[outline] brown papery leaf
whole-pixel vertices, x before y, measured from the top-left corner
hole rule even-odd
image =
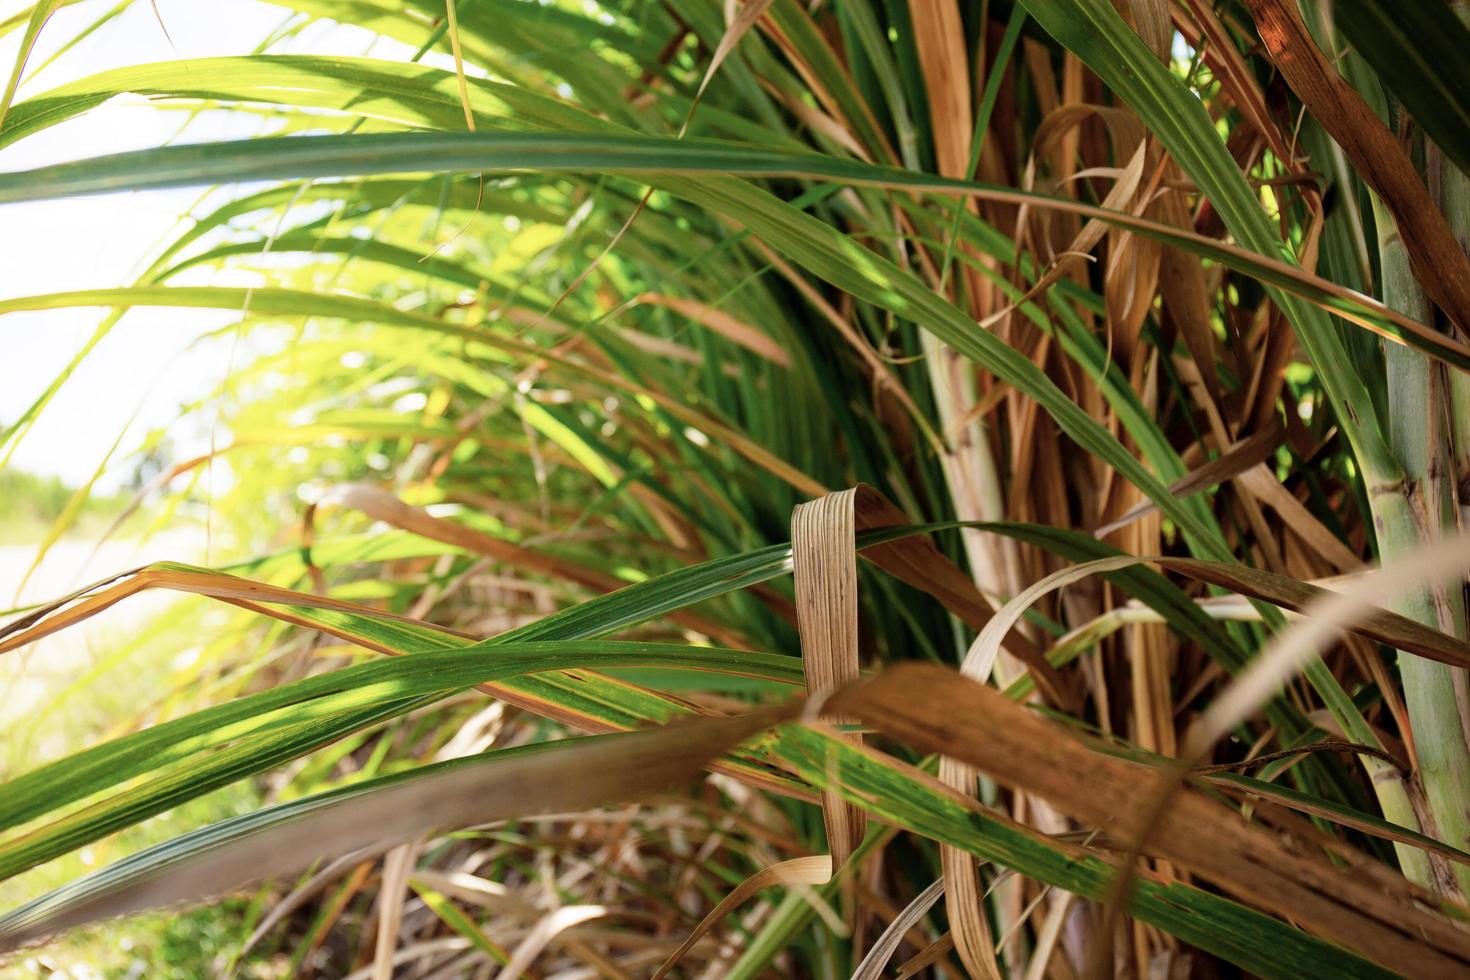
[[[415,838],[392,849],[384,860],[380,887],[377,898],[377,925],[372,980],[391,980],[393,969],[393,957],[396,950],[409,877],[423,849],[424,841]]]
[[[579,924],[608,914],[605,907],[594,905],[576,905],[557,908],[546,914],[526,936],[512,953],[509,960],[495,976],[495,980],[515,980],[524,976],[531,964],[544,948],[560,933]]]
[[[808,690],[817,706],[828,693],[857,679],[859,674],[857,578],[855,532],[907,524],[907,518],[874,488],[860,485],[796,507],[792,519],[793,564],[799,629]],[[993,612],[965,573],[941,554],[928,537],[914,536],[865,549],[864,556],[887,572],[938,599],[945,607],[978,629],[990,623]],[[842,866],[862,837],[867,817],[830,790],[823,794],[823,814],[834,867]],[[1061,679],[1039,650],[1017,635],[1001,633],[1000,640],[1035,672],[1039,686],[1055,699],[1062,694]]]
[[[831,692],[854,681],[859,676],[857,578],[854,521],[855,490],[850,488],[795,507],[791,527],[793,568],[802,656],[808,692],[817,706]],[[864,833],[867,815],[829,789],[821,797],[832,866],[844,865]],[[861,743],[861,735],[852,735],[853,739]],[[830,721],[840,724],[844,719],[834,718]]]
[[[1109,231],[1109,226],[1097,219],[1091,219],[1084,226],[1051,267],[1020,297],[981,321],[982,329],[993,328],[1013,312],[1046,292],[1068,272],[1069,265],[1064,259],[1079,260],[1089,254]],[[1127,165],[1115,173],[1117,178],[1101,206],[1115,212],[1131,210],[1143,176],[1147,155],[1147,143],[1141,140],[1136,146]],[[1080,178],[1094,175],[1089,171],[1083,171],[1074,176]]]
[[[1182,789],[1162,815],[1143,852],[1185,866],[1248,904],[1283,916],[1397,972],[1417,977],[1460,977],[1470,970],[1470,936],[1426,908],[1435,899],[1391,870],[1312,830],[1291,836],[1274,834],[1248,823],[1233,810],[1195,790]],[[1006,785],[1044,799],[1060,811],[1119,840],[1133,839],[1139,830],[1140,806],[1160,784],[1160,771],[1092,749],[1081,740],[992,689],[937,666],[907,664],[834,695],[828,706],[924,751],[938,752],[970,764]],[[1318,855],[1327,848],[1339,864]]]
[[[1283,0],[1248,0],[1264,44],[1296,94],[1348,156],[1360,176],[1377,192],[1393,216],[1416,274],[1426,293],[1463,331],[1470,332],[1470,261],[1399,142],[1352,86],[1345,81],[1317,47],[1294,5]]]
[[[736,13],[728,4],[726,11],[726,29],[719,41],[706,68],[680,133],[681,139],[688,127],[694,111],[708,86],[723,63],[735,49],[748,31],[754,27],[771,4],[772,0],[749,0]]]
[[[858,675],[855,531],[906,524],[904,515],[872,487],[861,485],[797,507],[792,522],[793,557],[804,664],[816,708],[827,693]],[[979,630],[992,623],[993,612],[965,573],[943,556],[927,537],[911,537],[867,549],[863,555],[892,575],[936,597],[951,611]],[[945,877],[951,892],[947,902],[956,932],[964,937],[959,946],[962,958],[974,973],[1000,980],[970,856],[951,848],[944,848]],[[841,866],[861,836],[866,815],[831,791],[823,793],[823,813],[835,865]],[[1064,695],[1061,679],[1039,651],[1017,634],[1002,629],[996,639],[1029,665],[1042,688],[1055,699]]]
[[[1261,502],[1275,511],[1285,526],[1340,572],[1354,571],[1362,566],[1362,560],[1336,536],[1294,495],[1286,489],[1264,462],[1244,470],[1236,477],[1238,484]]]
[[[968,56],[965,47],[965,31],[956,0],[915,0],[908,6],[929,104],[940,174],[963,178],[968,165],[973,126]]]
[[[933,905],[944,894],[944,883],[942,879],[934,882],[903,909],[884,931],[852,974],[850,980],[879,980],[889,961],[908,931],[919,923]]]

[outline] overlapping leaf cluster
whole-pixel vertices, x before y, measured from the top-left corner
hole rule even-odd
[[[1114,958],[1129,975],[1226,963],[1263,976],[1454,975],[1470,958],[1457,926],[1470,876],[1470,761],[1464,580],[1396,598],[1248,720],[1152,832],[1104,803],[1147,795],[1148,765],[1179,753],[1183,731],[1325,584],[1453,533],[1470,488],[1470,315],[1464,91],[1433,56],[1466,30],[1447,6],[1385,21],[1386,4],[1143,2],[642,2],[274,0],[289,16],[254,55],[129,66],[5,101],[0,150],[139,97],[184,121],[220,112],[264,121],[258,138],[175,144],[0,175],[0,203],[200,186],[201,202],[130,286],[0,298],[3,314],[82,307],[106,310],[80,361],[111,331],[160,307],[234,312],[253,343],[219,391],[186,411],[222,433],[207,455],[172,461],[137,501],[162,526],[207,496],[212,533],[240,558],[227,568],[155,565],[16,616],[0,633],[0,652],[21,648],[151,588],[191,593],[232,609],[193,666],[127,731],[0,784],[0,876],[15,877],[228,785],[268,786],[270,805],[135,854],[0,918],[0,942],[19,945],[81,923],[276,877],[247,918],[242,967],[463,973],[636,975],[677,954],[707,976],[844,975],[941,873],[940,844],[979,859],[986,891],[955,889],[905,931],[907,974],[1073,976]],[[885,735],[862,746],[790,706],[803,678],[788,530],[795,506],[864,483],[919,527],[863,528],[859,643],[878,680],[838,695],[845,715]],[[832,883],[762,895],[679,943],[737,884],[779,860],[826,852],[820,802],[843,798],[873,819]],[[955,668],[992,614],[1045,576],[1100,559],[1038,595],[982,673],[1009,700],[914,660]],[[396,41],[393,58],[272,53],[297,34],[335,19]],[[979,768],[978,800],[930,776],[932,752]],[[25,54],[58,5],[43,2],[4,23]],[[13,447],[69,378],[66,371],[0,437]],[[587,808],[655,793],[637,812]],[[1103,924],[1121,905],[1133,929]]]

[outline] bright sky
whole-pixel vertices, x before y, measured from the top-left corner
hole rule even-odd
[[[89,478],[136,410],[138,414],[121,446],[123,452],[136,445],[144,433],[170,420],[180,404],[200,397],[223,381],[231,362],[230,345],[218,342],[189,349],[195,337],[231,322],[232,315],[214,312],[141,309],[130,312],[80,368],[20,445],[11,465],[34,472],[59,474],[74,484]],[[0,206],[0,297],[129,285],[149,255],[200,199],[199,189],[185,189]],[[289,17],[289,11],[254,0],[156,0],[173,45],[165,38],[148,0],[140,0],[51,65],[35,72],[58,47],[112,7],[115,0],[93,0],[62,8],[44,28],[17,102],[90,74],[129,64],[248,53]],[[11,171],[168,142],[245,137],[258,132],[262,122],[246,117],[202,116],[180,133],[183,113],[158,111],[143,105],[111,104],[0,150],[0,170]],[[82,309],[0,316],[0,427],[18,418],[83,345],[102,318],[102,311]],[[375,41],[366,31],[338,25],[317,25],[271,50],[403,57],[398,45]],[[18,50],[21,31],[0,39],[0,69],[7,78]],[[207,430],[178,432],[180,456],[208,444]],[[29,0],[0,0],[0,18],[29,5]],[[118,465],[98,489],[114,486],[127,472]]]

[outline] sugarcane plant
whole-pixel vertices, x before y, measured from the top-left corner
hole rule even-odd
[[[150,590],[183,594],[172,623],[128,642],[14,732],[83,705],[150,644],[188,643],[138,698],[56,758],[19,759],[0,785],[0,948],[59,956],[145,910],[207,906],[225,933],[199,962],[240,975],[485,976],[1458,976],[1470,969],[1470,644],[1466,616],[1470,443],[1470,16],[1463,3],[1366,0],[828,0],[269,0],[280,26],[231,55],[140,63],[42,84],[129,17],[168,29],[168,5],[41,0],[2,21],[17,57],[0,105],[0,206],[194,187],[200,196],[129,281],[41,295],[5,280],[0,324],[39,310],[98,309],[96,331],[0,435],[6,460],[102,343],[166,307],[232,318],[199,340],[230,349],[228,377],[137,449],[163,459],[175,426],[209,429],[209,451],[164,461],[127,508],[153,530],[206,525],[209,548],[11,612],[0,633],[8,657]],[[95,155],[20,170],[6,156],[138,100],[179,122],[165,145]],[[369,55],[344,56],[331,24],[369,32]],[[70,533],[85,485],[39,549]],[[117,859],[83,874],[95,848]]]

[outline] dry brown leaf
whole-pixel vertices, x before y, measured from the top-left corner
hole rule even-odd
[[[694,111],[708,86],[723,63],[734,51],[741,40],[756,24],[771,4],[773,0],[748,0],[735,13],[728,6],[726,12],[727,25],[715,49],[697,90],[684,124],[680,131],[680,138],[684,135]]]
[[[1459,977],[1470,969],[1470,936],[1427,909],[1435,898],[1389,869],[1320,834],[1286,837],[1249,824],[1229,808],[1190,788],[1178,793],[1149,840],[1144,853],[1184,866],[1249,904],[1286,917],[1393,970],[1420,977]],[[955,757],[1015,789],[1038,796],[1075,819],[1102,830],[1115,840],[1130,840],[1138,831],[1140,804],[1159,786],[1159,771],[1089,748],[1079,739],[994,690],[939,667],[909,663],[835,694],[829,705],[919,749]],[[1318,855],[1326,847],[1339,864]]]
[[[928,100],[939,172],[947,176],[966,177],[973,129],[973,115],[969,65],[965,44],[965,32],[957,0],[914,0],[909,5],[909,13]]]
[[[804,663],[808,672],[808,688],[818,703],[839,686],[858,677],[857,648],[857,586],[853,537],[856,512],[861,501],[869,522],[895,523],[898,516],[876,490],[860,486],[799,507],[793,517],[793,548]],[[961,938],[957,945],[969,970],[1000,980],[988,928],[985,922],[972,856],[946,846],[942,852],[952,927]],[[842,864],[860,838],[866,816],[833,791],[823,792],[823,811],[835,864]],[[995,643],[996,655],[1008,628],[1001,629]]]
[[[944,935],[912,958],[900,965],[895,976],[895,980],[906,980],[910,977],[915,976],[947,954],[955,946],[952,932],[946,932]]]
[[[1068,272],[1067,259],[1077,260],[1087,257],[1109,231],[1111,227],[1097,219],[1091,219],[1084,226],[1051,267],[1018,299],[985,318],[981,323],[981,328],[988,329],[999,323],[1020,307],[1030,302],[1048,290]],[[1144,141],[1136,146],[1128,165],[1115,172],[1116,180],[1100,206],[1111,211],[1135,211],[1135,199],[1143,176],[1147,146]],[[1078,178],[1093,175],[1089,170],[1077,173]]]
[[[1297,95],[1352,161],[1355,170],[1379,195],[1392,214],[1416,274],[1426,293],[1464,331],[1470,332],[1470,261],[1402,146],[1352,86],[1345,81],[1317,47],[1294,4],[1281,0],[1248,0],[1265,47]]]
[[[838,688],[850,683],[859,677],[857,579],[854,519],[856,490],[850,488],[795,507],[791,525],[793,567],[801,648],[808,693],[817,705]],[[828,845],[834,868],[845,864],[864,833],[867,815],[832,791],[824,791],[822,798]],[[836,717],[829,720],[840,725],[844,720]],[[860,744],[861,735],[848,736]]]
[[[1284,487],[1275,475],[1263,464],[1245,469],[1235,477],[1239,484],[1276,512],[1286,526],[1318,554],[1340,572],[1349,572],[1362,566],[1363,561],[1311,513],[1301,501]]]
[[[1172,32],[1166,0],[1126,0],[1126,20],[1147,46],[1161,60],[1166,60],[1169,53]]]
[[[512,952],[509,960],[496,975],[496,980],[516,980],[524,976],[533,961],[557,935],[572,927],[607,914],[605,907],[594,905],[576,905],[557,908],[543,916]]]
[[[372,972],[373,980],[391,980],[393,956],[398,944],[405,895],[409,879],[423,846],[422,839],[415,839],[394,847],[384,859],[382,876],[377,898],[377,931]]]

